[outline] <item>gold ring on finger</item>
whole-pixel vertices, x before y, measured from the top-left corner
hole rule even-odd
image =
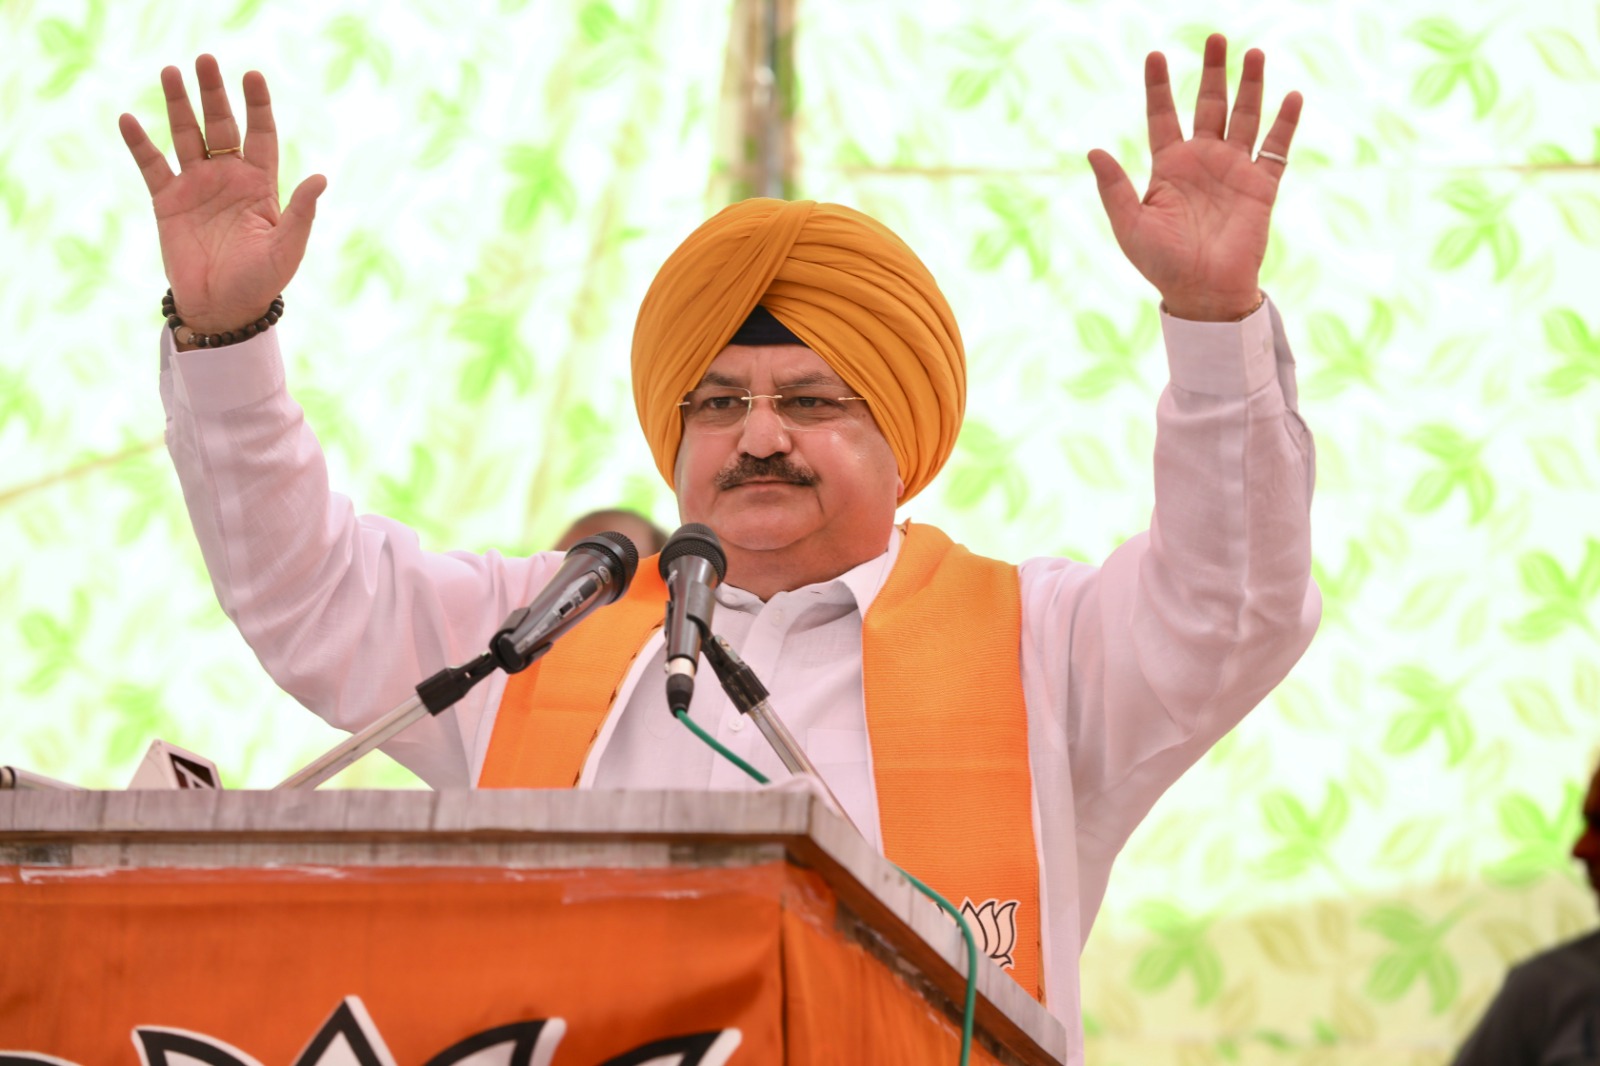
[[[206,155],[208,159],[227,154],[236,153],[242,154],[242,146],[234,146],[225,148],[207,148]]]

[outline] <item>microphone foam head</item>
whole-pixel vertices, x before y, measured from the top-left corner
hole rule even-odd
[[[639,559],[637,548],[629,538],[619,532],[605,531],[583,539],[573,546],[573,550],[584,547],[610,554],[622,570],[622,580],[618,593],[618,597],[629,586],[636,572]]]
[[[714,531],[708,526],[698,523],[688,523],[679,528],[670,538],[660,554],[659,570],[663,578],[669,577],[671,564],[678,559],[690,556],[698,557],[709,562],[716,573],[719,583],[726,575],[726,556]]]

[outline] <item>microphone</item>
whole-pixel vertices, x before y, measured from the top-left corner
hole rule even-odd
[[[572,546],[557,573],[531,603],[508,616],[490,642],[489,651],[496,663],[509,674],[522,671],[549,651],[554,642],[595,609],[620,599],[634,576],[638,561],[637,549],[625,535],[607,531],[585,538]]]
[[[692,696],[702,640],[710,636],[712,616],[715,604],[712,591],[726,573],[726,558],[716,534],[706,525],[690,522],[673,534],[661,552],[659,568],[669,593],[665,624],[666,654],[666,689],[669,712],[687,711]]]
[[[466,664],[445,667],[415,686],[415,698],[408,699],[279,784],[276,789],[314,788],[427,715],[440,715],[498,667],[510,674],[522,671],[550,650],[555,641],[597,608],[618,600],[630,584],[638,564],[637,550],[628,538],[610,530],[574,543],[554,576],[528,606],[513,611],[490,640],[488,650]]]

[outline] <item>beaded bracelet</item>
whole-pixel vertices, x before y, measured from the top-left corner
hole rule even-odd
[[[268,329],[280,319],[284,309],[282,293],[272,300],[268,310],[261,318],[239,329],[209,334],[200,333],[185,325],[176,313],[175,300],[170,286],[162,300],[162,312],[178,343],[194,345],[201,348],[214,348],[233,344],[254,336]],[[179,333],[180,329],[186,331],[187,336]]]

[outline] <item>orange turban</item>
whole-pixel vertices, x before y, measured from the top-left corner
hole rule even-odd
[[[885,226],[860,212],[837,204],[751,198],[727,207],[694,231],[665,261],[642,302],[634,333],[632,359],[634,398],[640,422],[661,473],[670,485],[683,427],[677,405],[696,384],[758,303],[821,356],[868,405],[895,456],[908,500],[935,476],[952,451],[964,414],[966,382],[964,350],[953,314],[930,273],[909,247]]]

